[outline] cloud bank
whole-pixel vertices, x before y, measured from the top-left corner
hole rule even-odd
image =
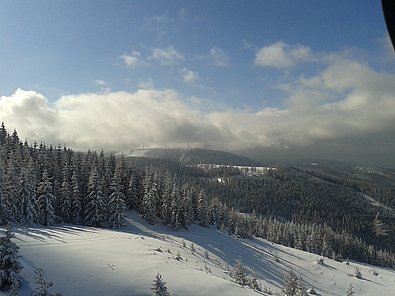
[[[266,147],[286,149],[295,147],[299,148],[326,142],[338,143],[337,147],[367,144],[379,147],[386,151],[394,148],[395,130],[395,75],[376,71],[368,65],[348,59],[337,59],[325,69],[316,75],[297,79],[287,86],[288,97],[283,108],[265,108],[256,111],[233,109],[217,110],[196,104],[175,90],[141,89],[133,93],[125,92],[92,93],[63,96],[52,104],[40,93],[18,89],[10,96],[1,96],[0,101],[0,118],[10,130],[16,128],[22,139],[44,141],[55,144],[60,143],[78,149],[91,149],[122,150],[124,146],[131,149],[143,145],[150,146],[168,144],[183,145],[187,142],[200,147],[207,142],[211,148],[232,150],[255,149]]]

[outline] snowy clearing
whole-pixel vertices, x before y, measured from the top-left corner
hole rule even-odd
[[[251,272],[256,274],[260,282],[276,291],[280,291],[284,277],[291,269],[305,281],[306,289],[313,287],[321,295],[344,295],[351,282],[357,295],[393,295],[395,288],[395,271],[388,269],[352,262],[348,265],[325,258],[323,264],[316,264],[320,256],[274,244],[262,239],[245,240],[235,238],[220,230],[192,225],[191,229],[174,231],[163,225],[150,225],[145,222],[134,212],[128,212],[127,229],[119,231],[67,225],[50,227],[15,227],[16,238],[14,240],[20,247],[21,261],[24,266],[22,273],[23,281],[19,295],[30,295],[34,287],[33,276],[36,269],[40,267],[45,270],[47,280],[55,282],[51,292],[62,291],[64,295],[151,295],[151,286],[156,274],[160,273],[166,282],[171,295],[263,295],[247,287],[242,287],[233,282],[226,267],[232,265],[239,259]],[[358,279],[353,276],[356,266],[361,270],[363,279]],[[175,260],[178,251],[182,259]],[[373,275],[371,271],[376,271],[378,275]],[[191,251],[192,242],[195,250]]]

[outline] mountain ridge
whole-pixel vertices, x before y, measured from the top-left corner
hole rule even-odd
[[[185,165],[196,165],[204,163],[223,165],[257,166],[261,165],[260,163],[250,158],[230,152],[199,148],[184,149],[180,148],[153,148],[151,149],[137,149],[130,152],[126,157],[139,157],[156,158],[170,160]]]

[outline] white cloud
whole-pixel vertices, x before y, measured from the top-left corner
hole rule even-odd
[[[213,63],[216,67],[226,67],[230,66],[230,60],[228,55],[225,51],[218,47],[212,47],[210,50],[209,55]]]
[[[311,51],[308,47],[301,45],[290,46],[282,42],[277,42],[268,46],[262,47],[256,54],[255,60],[255,64],[259,66],[270,67],[284,69],[291,68],[295,66],[296,64],[304,62],[311,59],[312,57]]]
[[[124,92],[117,92],[63,96],[51,106],[43,95],[33,91],[25,91],[18,89],[12,96],[0,98],[0,117],[9,129],[16,128],[22,139],[26,138],[46,141],[52,143],[65,143],[74,148],[119,149],[125,145],[132,148],[144,143],[149,144],[161,144],[165,143],[182,144],[186,142],[201,144],[207,142],[214,148],[236,149],[262,147],[299,147],[325,141],[341,141],[345,139],[350,142],[356,137],[367,139],[378,133],[385,133],[395,138],[395,75],[376,71],[367,65],[348,59],[335,61],[317,75],[301,78],[288,86],[289,96],[284,108],[267,108],[257,111],[210,107],[200,99],[194,98],[184,99],[176,90],[140,90],[134,93]],[[386,139],[377,146],[386,145]]]
[[[103,80],[95,80],[95,84],[98,86],[103,87],[107,85],[107,83]]]
[[[155,88],[154,84],[153,79],[149,78],[151,79],[144,80],[139,82],[138,85],[139,89],[147,90],[148,89],[153,89]]]
[[[172,46],[168,46],[167,48],[155,48],[152,53],[151,59],[158,61],[160,64],[165,65],[171,65],[183,60],[184,60],[184,56],[180,53]]]
[[[26,91],[19,89],[17,89],[14,94],[9,97],[3,96],[0,97],[0,115],[1,119],[9,130],[17,129],[17,131],[21,131],[23,135],[22,139],[40,140],[45,139],[51,139],[52,143],[58,141],[56,133],[57,122],[57,114],[56,110],[50,107],[47,100],[43,95],[33,91]]]
[[[139,62],[140,57],[141,53],[138,51],[132,51],[132,53],[131,54],[127,54],[120,56],[124,63],[127,67],[132,67],[136,66]]]
[[[186,68],[184,68],[182,72],[183,81],[188,84],[192,84],[197,82],[199,81],[199,77],[198,73],[190,70]]]

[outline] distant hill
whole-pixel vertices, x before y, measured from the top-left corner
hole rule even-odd
[[[180,163],[184,165],[195,165],[203,163],[212,164],[241,165],[239,166],[258,166],[259,163],[249,158],[239,155],[234,154],[229,152],[195,148],[189,150],[177,148],[170,149],[160,148],[153,149],[138,149],[131,152],[127,157],[139,157],[156,158],[169,160],[174,161]]]

